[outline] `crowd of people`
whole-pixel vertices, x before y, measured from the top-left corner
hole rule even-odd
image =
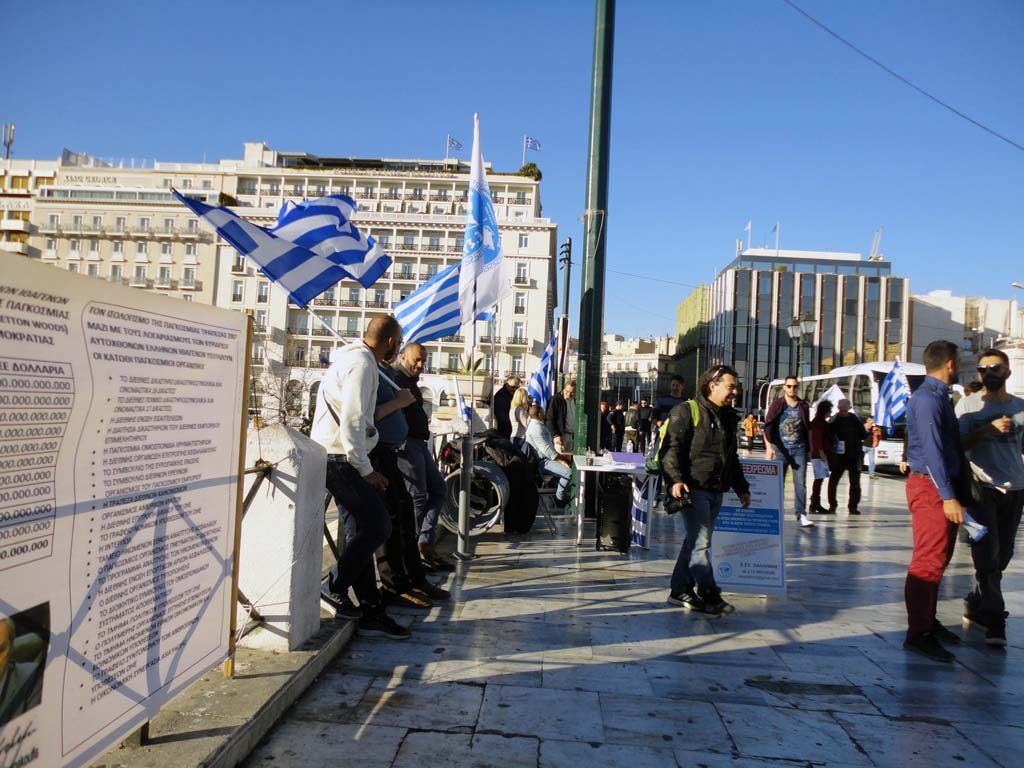
[[[419,344],[402,345],[401,328],[392,316],[370,322],[362,342],[338,350],[319,388],[311,435],[328,453],[326,486],[337,504],[346,540],[320,594],[342,617],[356,619],[360,635],[405,639],[411,631],[388,616],[387,605],[426,608],[451,596],[427,576],[454,570],[454,564],[437,552],[434,538],[447,491],[430,448],[429,419],[417,384],[427,355]],[[938,622],[936,610],[940,582],[965,519],[974,526],[970,544],[975,573],[974,587],[965,598],[964,626],[980,628],[991,646],[1006,646],[1006,613],[1001,577],[1010,562],[1024,504],[1024,400],[1006,392],[1010,361],[999,349],[984,350],[977,363],[978,382],[954,407],[950,387],[959,379],[959,348],[949,341],[931,342],[923,353],[927,376],[908,401],[903,469],[913,532],[913,551],[904,585],[908,624],[904,647],[940,662],[954,659],[947,647],[961,638]],[[751,442],[761,429],[751,413],[743,420],[733,406],[740,386],[735,369],[720,364],[703,373],[692,400],[685,400],[681,378],[673,377],[671,394],[652,404],[600,403],[600,447],[613,451],[623,448],[656,452],[671,508],[683,511],[684,539],[670,580],[669,603],[696,612],[720,616],[734,611],[716,583],[711,555],[714,527],[726,492],[734,491],[745,508],[751,500],[739,455],[739,434]],[[848,477],[847,513],[860,515],[862,463],[874,474],[873,453],[881,438],[881,428],[855,414],[849,400],[809,404],[799,396],[799,379],[787,377],[782,395],[767,407],[763,431],[768,459],[778,459],[794,484],[794,517],[803,529],[815,526],[810,515],[836,515],[839,480]],[[544,408],[533,402],[517,377],[510,377],[491,398],[498,433],[535,460],[540,471],[557,479],[556,504],[568,505],[576,420],[575,383],[569,380]],[[807,472],[811,470],[813,488],[807,501]]]

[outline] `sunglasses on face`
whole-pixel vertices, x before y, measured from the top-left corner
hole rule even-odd
[[[796,389],[798,385],[794,384],[786,384],[785,383],[784,388],[789,389]]]
[[[979,365],[976,369],[978,373],[983,375],[987,373],[1003,374],[1007,371],[1007,367],[1002,363],[984,366]]]

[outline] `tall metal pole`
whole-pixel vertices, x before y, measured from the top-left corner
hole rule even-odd
[[[605,247],[608,229],[607,212],[610,144],[612,73],[614,34],[615,0],[595,0],[595,24],[586,197],[584,216],[584,265],[579,318],[579,349],[576,416],[574,442],[575,453],[582,453],[589,449],[598,451],[599,425],[598,407],[601,391],[601,364],[605,268]],[[596,508],[596,494],[592,485],[594,473],[587,473],[589,491],[586,495],[588,515],[593,516]]]
[[[558,388],[560,392],[564,387],[566,375],[563,363],[568,360],[569,330],[569,302],[571,279],[572,238],[568,237],[560,249],[560,261],[565,271],[563,285],[562,311],[559,324],[558,339],[559,348],[557,357],[558,365]]]

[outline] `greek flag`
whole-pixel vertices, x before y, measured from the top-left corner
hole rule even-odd
[[[524,140],[525,148],[531,150],[541,152],[541,144],[539,140],[531,136],[525,135]]]
[[[653,505],[652,501],[656,498],[658,478],[656,475],[643,474],[633,477],[631,516],[631,542],[643,548],[649,548],[648,540],[649,522]]]
[[[422,343],[457,334],[462,324],[459,302],[459,264],[456,263],[437,273],[406,298],[393,306],[393,312],[402,328],[405,343]]]
[[[447,138],[447,149],[457,151],[462,149],[463,145],[449,134]]]
[[[873,416],[874,421],[881,428],[885,428],[890,435],[896,420],[903,416],[906,411],[911,392],[906,376],[898,358],[881,384]]]
[[[277,236],[222,207],[208,205],[172,190],[176,198],[202,220],[209,225],[240,254],[249,258],[259,266],[261,272],[284,289],[295,303],[304,308],[314,298],[350,274],[347,270],[335,262],[302,246]]]
[[[373,237],[364,235],[350,222],[356,210],[355,201],[344,195],[331,195],[314,200],[295,203],[289,201],[281,210],[277,224],[270,232],[274,235],[311,251],[342,267],[349,276],[366,288],[374,284],[390,267],[392,260],[379,246]]]
[[[479,132],[479,118],[474,114],[474,135],[469,186],[469,209],[466,225],[463,256],[459,275],[458,292],[462,323],[474,321],[481,308],[488,308],[499,303],[511,290],[510,281],[505,275],[499,230],[484,171]]]
[[[464,399],[459,388],[458,380],[454,375],[451,379],[458,412],[467,425],[468,428],[472,423],[472,412],[469,406]]]
[[[539,367],[532,376],[527,388],[529,394],[537,405],[545,409],[554,392],[554,371],[555,337],[551,337],[541,358]]]

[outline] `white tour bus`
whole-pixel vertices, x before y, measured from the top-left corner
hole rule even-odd
[[[801,378],[798,390],[800,397],[813,405],[822,398],[827,390],[836,384],[842,391],[844,396],[851,401],[854,410],[863,420],[873,415],[881,384],[893,366],[893,362],[874,362],[834,368],[830,373]],[[898,466],[902,455],[902,447],[906,426],[905,417],[901,417],[894,425],[893,433],[889,435],[883,428],[881,441],[876,450],[876,466]],[[923,364],[901,363],[912,393],[923,382],[925,371]],[[768,384],[763,399],[759,398],[763,414],[771,402],[782,394],[783,379],[776,379]]]

